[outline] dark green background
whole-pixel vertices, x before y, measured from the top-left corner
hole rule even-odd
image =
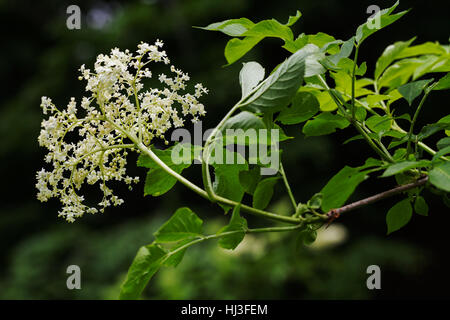
[[[276,1],[149,0],[145,1],[0,1],[1,44],[0,147],[1,170],[0,235],[0,299],[117,299],[119,286],[139,246],[152,242],[152,232],[180,206],[189,206],[209,223],[205,228],[213,232],[226,221],[219,207],[207,203],[181,185],[159,198],[143,197],[142,182],[131,193],[125,188],[118,189],[126,204],[97,215],[88,215],[70,225],[58,217],[59,202],[39,203],[35,197],[35,172],[43,166],[44,150],[38,147],[37,138],[42,117],[39,105],[42,94],[51,97],[59,105],[65,105],[71,97],[81,97],[85,85],[77,80],[79,65],[92,66],[98,53],[107,53],[113,47],[134,49],[140,41],[152,42],[159,38],[165,41],[167,51],[173,63],[209,88],[210,94],[203,100],[207,108],[204,127],[213,127],[240,96],[238,77],[241,62],[224,69],[223,49],[227,40],[226,35],[191,28],[230,18],[247,17],[255,21],[274,17],[283,23],[300,8],[304,17],[293,27],[295,34],[324,32],[345,40],[353,35],[357,26],[367,19],[366,8],[372,3],[383,8],[392,5],[393,1]],[[236,253],[224,252],[213,243],[201,245],[189,251],[179,267],[161,270],[144,294],[148,298],[170,299],[223,298],[251,299],[266,298],[280,299],[450,297],[448,242],[449,211],[436,196],[429,193],[430,217],[415,216],[407,227],[386,237],[385,214],[397,199],[390,199],[339,218],[349,234],[346,241],[337,246],[322,249],[296,248],[294,235],[260,235],[249,238]],[[345,165],[360,165],[373,152],[362,142],[342,143],[354,133],[350,128],[331,137],[304,138],[299,126],[286,130],[297,138],[286,143],[283,159],[297,200],[304,201],[321,189],[328,179]],[[401,1],[400,9],[414,8],[406,16],[388,28],[373,35],[361,48],[359,56],[367,62],[371,73],[377,58],[388,44],[418,36],[416,43],[428,41],[448,42],[449,19],[445,1]],[[241,61],[258,60],[268,71],[287,56],[277,39],[267,39]],[[448,93],[438,92],[430,96],[419,123],[425,125],[448,114]],[[351,199],[359,199],[395,185],[393,180],[374,179],[363,183]],[[366,288],[366,267],[372,264],[380,265],[382,272],[382,290],[370,291]],[[69,4],[78,4],[82,11],[82,30],[67,30],[65,10]],[[82,272],[82,289],[70,291],[66,287],[66,267],[72,264],[80,265]],[[289,203],[280,184],[276,192],[276,209],[282,211]],[[186,174],[200,184],[198,166],[193,166]],[[132,166],[136,157],[130,157],[130,172],[145,177],[145,171]],[[107,23],[100,28],[97,13],[107,17]],[[258,225],[258,221],[249,217],[249,225]]]

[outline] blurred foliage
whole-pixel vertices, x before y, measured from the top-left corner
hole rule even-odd
[[[374,261],[386,272],[396,275],[405,272],[415,275],[422,267],[423,258],[418,251],[403,243],[365,237],[354,243],[329,248],[320,246],[320,234],[317,247],[296,247],[291,235],[272,234],[268,237],[248,235],[235,252],[222,250],[212,243],[190,249],[181,265],[176,268],[163,268],[146,291],[145,298],[158,299],[243,299],[250,297],[255,299],[304,298],[369,298],[370,294],[365,285],[366,277],[366,267]],[[102,233],[90,231],[82,227],[55,228],[29,238],[18,245],[12,258],[7,275],[1,283],[3,289],[0,295],[1,299],[14,299],[19,297],[25,299],[116,299],[120,284],[125,276],[124,272],[134,256],[137,243],[143,245],[150,231],[154,231],[161,221],[145,219],[114,227]],[[65,285],[66,279],[65,268],[75,262],[82,270],[81,290],[66,290]],[[218,221],[208,227],[214,230],[224,221]],[[321,233],[336,233],[335,229]]]
[[[304,15],[294,29],[298,32],[315,33],[321,30],[346,40],[367,17],[366,9],[374,1],[361,1],[350,6],[338,0],[269,2],[230,0],[224,2],[207,0],[83,1],[0,1],[2,44],[0,64],[3,79],[0,100],[0,175],[2,179],[0,213],[0,299],[116,299],[121,282],[139,246],[152,241],[152,232],[181,205],[189,206],[200,215],[221,215],[217,206],[205,204],[178,184],[165,198],[142,198],[142,184],[130,192],[124,187],[121,194],[127,203],[100,215],[87,216],[71,225],[57,218],[58,202],[39,204],[35,198],[35,172],[43,166],[43,152],[36,143],[42,114],[39,105],[41,95],[51,96],[57,104],[66,104],[72,96],[80,97],[85,85],[77,80],[79,65],[92,65],[97,54],[108,51],[113,47],[134,49],[140,41],[164,40],[171,60],[190,74],[194,82],[201,82],[211,90],[204,102],[208,109],[204,129],[212,126],[241,95],[237,79],[240,63],[224,69],[223,48],[227,37],[191,28],[230,18],[245,16],[256,21],[273,17],[283,22],[299,8]],[[349,236],[341,245],[324,249],[296,248],[290,235],[249,237],[234,253],[225,252],[211,243],[191,249],[180,266],[161,270],[146,293],[147,298],[173,299],[190,298],[378,298],[401,297],[449,297],[447,271],[450,265],[445,253],[448,249],[443,235],[448,234],[449,212],[436,201],[430,203],[430,218],[414,217],[409,227],[392,236],[385,237],[384,213],[393,204],[389,200],[341,218]],[[357,165],[368,150],[341,144],[350,136],[342,132],[333,137],[304,138],[298,128],[291,127],[286,133],[297,138],[287,142],[289,154],[282,154],[286,169],[291,176],[297,199],[303,202],[322,187],[326,181],[344,165]],[[368,72],[373,72],[373,62],[390,43],[417,35],[420,42],[448,40],[448,16],[439,1],[418,1],[401,1],[402,9],[415,8],[404,19],[364,44],[360,54],[368,58]],[[244,60],[257,60],[269,71],[286,56],[275,39],[270,39]],[[367,291],[365,268],[371,264],[379,264],[382,270],[382,291]],[[79,4],[82,14],[82,30],[68,30],[65,25],[67,16],[65,10],[69,4]],[[82,290],[67,290],[65,269],[71,264],[80,265],[82,272]],[[437,94],[428,100],[436,108],[424,111],[424,123],[446,113],[446,96]],[[384,189],[386,182],[364,185],[352,198],[358,199]],[[193,166],[187,175],[199,184],[198,167]],[[145,175],[144,171],[130,167],[130,174]],[[391,5],[393,1],[378,1],[381,8]],[[275,196],[280,198],[282,191],[277,189]]]

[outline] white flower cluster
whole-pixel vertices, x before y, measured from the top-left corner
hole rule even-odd
[[[139,151],[136,146],[140,142],[148,146],[154,138],[164,138],[164,134],[169,128],[182,126],[186,116],[191,115],[193,123],[205,114],[204,106],[197,99],[208,92],[201,84],[197,84],[193,94],[179,92],[185,89],[189,76],[171,65],[172,78],[162,74],[157,78],[163,85],[163,89],[152,88],[145,91],[142,81],[153,76],[147,65],[152,62],[170,63],[165,51],[161,50],[163,43],[158,39],[153,46],[143,42],[139,44],[135,56],[127,50],[112,49],[110,55],[99,55],[92,71],[82,66],[80,80],[87,80],[86,90],[90,96],[83,97],[79,109],[73,97],[65,110],[59,110],[48,97],[42,97],[41,106],[45,115],[49,114],[48,119],[42,121],[40,134],[38,140],[40,145],[49,149],[44,161],[53,165],[51,172],[43,169],[37,173],[37,197],[41,202],[53,197],[59,198],[63,208],[58,214],[70,222],[86,213],[96,213],[99,209],[84,204],[84,197],[78,193],[85,181],[90,185],[98,183],[104,197],[98,204],[100,212],[109,206],[122,204],[123,200],[113,194],[113,190],[106,185],[109,180],[124,181],[128,186],[139,181],[139,177],[131,177],[126,174],[127,150]]]

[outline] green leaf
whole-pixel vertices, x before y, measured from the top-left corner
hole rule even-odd
[[[230,36],[240,36],[250,29],[255,25],[252,21],[246,18],[242,18],[238,19],[232,19],[210,24],[206,27],[197,27],[197,28],[205,30],[215,31],[219,31],[224,33]]]
[[[259,138],[270,140],[266,137],[260,137],[260,129],[267,129],[266,126],[261,118],[250,112],[246,111],[243,111],[238,114],[228,119],[224,124],[221,130],[221,135],[217,135],[215,139],[218,144],[221,140],[219,139],[224,139],[226,144],[237,144],[244,145],[255,144],[259,142]],[[268,143],[265,140],[264,143]]]
[[[300,231],[298,237],[297,241],[299,244],[308,245],[306,246],[313,244],[315,241],[317,237],[317,231],[308,225],[309,226],[305,229]]]
[[[375,28],[369,20],[365,23],[359,26],[356,33],[356,43],[360,44],[369,36],[379,30],[380,30],[396,21],[409,11],[408,10],[400,12],[396,14],[390,15],[398,5],[400,1],[398,1],[391,7],[377,12],[375,17],[370,19],[371,20],[373,19],[380,22],[379,28]]]
[[[300,50],[304,50],[308,55],[305,60],[305,68],[304,77],[311,77],[322,74],[326,72],[326,70],[323,65],[323,61],[325,58],[325,54],[321,52],[317,46],[312,44],[308,44]]]
[[[316,46],[322,49],[320,52],[323,53],[327,52],[331,54],[336,54],[338,51],[338,44],[343,42],[340,40],[335,40],[335,38],[329,35],[322,32],[318,32],[320,33],[310,35],[300,34],[295,41],[287,41],[283,47],[284,48],[292,53],[293,53],[304,47],[309,44]]]
[[[261,178],[260,169],[261,168],[257,166],[247,171],[241,171],[239,174],[239,178],[240,182],[244,189],[246,193],[253,195],[259,182]]]
[[[390,45],[386,48],[380,57],[377,61],[374,75],[377,80],[386,68],[394,61],[398,58],[401,53],[415,40],[415,37],[407,41],[400,41]]]
[[[446,53],[446,51],[443,46],[439,45],[439,43],[426,42],[426,43],[421,44],[409,47],[402,50],[397,57],[399,59],[422,55],[428,55],[432,54],[441,55]]]
[[[319,110],[319,103],[315,96],[308,92],[298,92],[292,100],[292,103],[290,107],[282,110],[278,116],[276,120],[281,122],[283,124],[288,125],[297,124],[307,120],[314,116]]]
[[[408,101],[409,105],[411,105],[414,99],[418,97],[422,92],[425,88],[433,79],[425,79],[427,80],[422,80],[408,83],[401,86],[397,89],[402,96]]]
[[[325,213],[332,209],[338,208],[344,204],[354,191],[361,182],[365,180],[366,176],[366,172],[360,172],[359,168],[354,168],[346,166],[338,172],[335,176],[333,176],[320,192],[323,196],[322,205],[322,209]]]
[[[341,45],[339,52],[328,57],[329,61],[331,61],[335,66],[339,66],[339,64],[342,60],[343,59],[347,58],[350,56],[354,46],[354,37],[352,37]]]
[[[352,92],[352,79],[350,75],[345,70],[341,70],[337,72],[331,72],[330,74],[334,80],[336,84],[336,90],[346,95],[345,101],[350,100]],[[363,87],[373,83],[369,80],[365,79],[358,79],[355,83],[355,98],[363,95],[372,94],[373,92]]]
[[[307,203],[307,206],[312,209],[318,209],[321,207],[323,198],[323,194],[319,193],[315,193]]]
[[[233,38],[227,44],[225,50],[225,56],[229,65],[240,59],[258,43],[263,39],[267,37],[273,37],[282,39],[285,43],[285,46],[289,47],[293,45],[293,33],[289,27],[297,21],[300,18],[301,14],[298,10],[295,16],[290,16],[289,20],[286,24],[282,24],[274,19],[261,21],[255,24],[248,20],[237,19],[224,21],[216,25],[206,27],[205,29],[221,31],[230,35],[235,36],[244,37],[243,39]]]
[[[437,148],[440,149],[438,150],[443,149],[450,146],[450,137],[446,137],[441,139],[437,142]]]
[[[429,177],[430,183],[434,185],[436,187],[445,191],[450,192],[450,161],[447,161],[443,163],[434,167],[433,169],[429,171]]]
[[[439,72],[446,72],[450,71],[450,65],[448,55],[440,56],[433,56],[422,56],[423,62],[414,70],[413,79],[414,80],[428,73]]]
[[[240,203],[245,191],[240,182],[239,177],[240,171],[248,171],[248,165],[240,154],[223,149],[223,159],[222,163],[211,163],[215,170],[215,180],[213,184],[214,192],[218,195]],[[229,205],[220,205],[224,210],[226,214],[231,207]],[[226,157],[234,159],[234,164],[227,164]]]
[[[450,208],[450,196],[446,194],[442,194],[442,200],[445,205],[449,208]]]
[[[247,111],[243,111],[238,114],[234,116],[229,118],[223,125],[222,130],[225,134],[225,129],[242,129],[244,130],[253,129],[257,130],[262,129],[267,129],[262,119],[254,114]]]
[[[422,140],[431,136],[440,131],[450,129],[450,123],[440,122],[438,120],[438,123],[431,124],[424,126],[421,130],[418,135],[418,140]]]
[[[298,203],[295,214],[295,216],[300,216],[309,211],[310,210],[307,204],[302,203]]]
[[[229,65],[230,65],[238,60],[254,47],[258,43],[264,38],[262,37],[245,37],[244,39],[234,38],[228,41],[224,51],[225,57]]]
[[[311,44],[312,44],[320,48],[321,48],[328,44],[332,42],[335,42],[335,38],[332,36],[322,32],[318,32],[317,34],[308,35],[308,43]]]
[[[241,36],[258,37],[262,38],[267,37],[271,37],[280,38],[287,41],[293,41],[293,36],[292,31],[290,28],[274,19],[269,20],[264,20],[258,23],[250,29]]]
[[[388,229],[387,234],[389,234],[400,229],[407,224],[410,220],[412,216],[412,209],[411,204],[408,198],[399,202],[392,207],[388,212],[386,218],[387,225]]]
[[[336,88],[343,92],[345,94],[351,94],[352,80],[351,75],[344,71],[340,71],[336,72],[332,72],[330,73],[331,77],[335,80]]]
[[[344,117],[327,112],[323,112],[311,120],[307,121],[303,128],[303,133],[308,136],[317,136],[329,134],[335,132],[337,128],[342,129],[346,128],[350,123]]]
[[[429,208],[425,200],[422,196],[417,196],[414,203],[414,210],[417,214],[425,216],[429,216],[428,215]]]
[[[438,160],[439,158],[448,154],[450,154],[450,145],[447,146],[439,150],[437,153],[433,155],[432,162],[434,162]]]
[[[450,88],[450,73],[447,73],[445,76],[440,79],[439,80],[436,85],[431,89],[433,90],[446,90]]]
[[[247,229],[247,223],[246,219],[240,216],[240,204],[234,208],[229,224],[220,230],[218,234],[235,231],[240,231],[233,234],[222,236],[219,240],[218,244],[223,248],[233,250],[241,243],[245,236]]]
[[[330,112],[336,110],[338,107],[330,95],[329,92],[325,91],[313,91],[312,93],[314,94],[320,105],[320,110],[326,112]]]
[[[162,243],[171,242],[175,242],[183,240],[195,238],[201,236],[202,230],[202,225],[203,221],[193,212],[187,207],[183,207],[178,209],[170,219],[161,227],[154,233],[157,242]]]
[[[248,108],[260,113],[269,112],[273,113],[282,109],[287,105],[288,105],[302,83],[305,70],[305,60],[309,53],[302,49],[291,55],[286,61],[285,61],[260,85],[258,89],[247,97],[243,104]]]
[[[163,266],[170,267],[175,267],[180,263],[184,256],[187,249],[187,247],[183,249],[179,249],[182,247],[192,242],[194,240],[190,239],[180,241],[170,248],[170,252],[168,252],[167,256],[163,261]]]
[[[219,148],[223,146],[237,145],[242,146],[254,146],[254,148],[248,150],[250,155],[256,155],[258,150],[256,144],[257,144],[261,147],[269,146],[273,144],[294,138],[286,135],[281,127],[276,124],[273,124],[273,128],[269,130],[262,119],[251,112],[244,111],[239,114],[227,120],[219,133],[214,138],[213,143]]]
[[[408,139],[408,135],[402,136],[399,140],[395,141],[397,139],[395,139],[389,144],[388,149],[394,148],[400,145],[405,143],[409,140],[414,141],[415,141],[415,137],[414,136],[409,139]]]
[[[182,248],[190,243],[196,238],[201,237],[202,220],[195,215],[189,208],[180,208],[175,213],[159,230],[155,232],[156,241],[161,243],[174,242],[178,242],[168,251],[156,243],[144,246],[140,248],[128,271],[127,276],[121,287],[120,299],[138,299],[148,282],[157,271],[163,266],[177,266],[183,257],[187,247]]]
[[[170,175],[148,156],[144,154],[141,154],[138,159],[137,166],[144,167],[151,169],[147,173],[144,189],[144,195],[159,196],[167,192],[176,184],[177,180]],[[176,146],[163,150],[152,148],[152,151],[168,166],[177,173],[180,173],[191,165],[193,158],[192,151],[193,153],[193,146],[189,144],[177,144]]]
[[[160,196],[167,192],[176,184],[177,180],[171,176],[167,174],[164,170],[160,169],[155,169],[147,172],[144,189],[144,195]],[[177,170],[177,173],[181,173],[181,170]]]
[[[242,90],[242,97],[246,96],[256,87],[258,83],[264,79],[265,71],[263,67],[259,63],[251,61],[253,62],[244,63],[239,75],[239,80]]]
[[[280,177],[270,177],[272,178],[267,178],[259,182],[255,190],[253,197],[253,207],[261,210],[265,209],[270,202],[271,199],[273,195],[274,184],[275,185],[279,178]]]
[[[375,95],[368,95],[366,99],[368,104],[370,105],[368,106],[372,108],[376,107],[380,107],[382,106],[378,103],[381,101],[388,100],[391,98],[387,95],[373,94]]]
[[[429,165],[430,161],[426,160],[423,160],[419,161],[405,161],[396,163],[389,166],[382,175],[381,177],[387,177],[415,168],[425,167]]]
[[[446,123],[446,124],[450,123],[450,114],[446,116],[445,116],[438,121],[438,123]]]
[[[448,124],[450,123],[450,115],[448,115],[442,118],[438,121],[438,124],[443,124],[441,123]],[[446,129],[445,134],[448,136],[450,136],[450,130]]]
[[[285,26],[289,27],[296,23],[302,15],[300,11],[298,10],[297,9],[295,16],[289,16],[288,21],[285,25]]]
[[[355,117],[357,120],[362,122],[365,121],[365,120],[367,116],[367,112],[365,108],[361,107],[356,107],[355,116]]]
[[[374,115],[366,120],[366,125],[373,131],[377,133],[384,132],[388,131],[391,127],[392,122],[390,117],[386,115],[387,116]]]
[[[303,33],[299,35],[295,41],[290,41],[286,42],[283,48],[292,53],[294,53],[305,46],[308,42],[308,36],[307,36]]]
[[[151,245],[144,246],[140,248],[129,269],[125,280],[121,287],[120,295],[120,299],[127,300],[138,299],[148,282],[159,269],[162,265],[167,253],[163,248],[156,244],[149,244]]]
[[[378,80],[378,84],[379,88],[386,87],[392,89],[396,88],[401,85],[405,84],[413,74],[417,67],[421,65],[423,61],[418,58],[414,58],[408,59],[401,60],[388,67],[382,75]],[[398,97],[401,97],[400,93]]]
[[[355,73],[355,74],[359,76],[363,76],[366,72],[367,70],[367,66],[366,62],[364,62],[359,66],[358,67]]]
[[[399,161],[405,158],[407,151],[406,153],[406,148],[397,148],[394,153],[393,158],[395,161]]]

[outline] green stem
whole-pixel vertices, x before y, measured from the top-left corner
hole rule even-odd
[[[328,85],[325,80],[321,75],[317,75],[318,78],[324,86],[331,97],[333,101],[334,101],[338,108],[343,114],[348,120],[348,118],[347,111],[338,98],[339,97],[336,97],[334,93]]]
[[[295,211],[297,208],[297,203],[294,196],[292,192],[285,173],[284,168],[281,162],[280,163],[280,173],[282,177],[288,194],[290,198],[290,199]]]
[[[254,215],[282,222],[293,224],[297,224],[303,221],[304,219],[300,217],[296,218],[291,216],[285,216],[258,209],[251,207],[223,197],[214,194],[214,199],[218,202],[222,204],[227,205],[234,207],[240,204],[242,210]]]
[[[289,183],[287,179],[287,176],[285,172],[284,167],[280,159],[279,169],[288,194],[292,204],[295,212],[297,209],[297,203],[290,187]],[[264,115],[264,121],[266,122],[266,126],[268,130],[271,130],[273,125],[273,113],[267,113],[265,114]],[[272,144],[278,145],[272,139],[271,144]]]
[[[176,172],[168,166],[155,154],[146,146],[141,142],[135,141],[137,146],[143,153],[147,155],[159,166],[170,175],[176,179],[184,185],[199,195],[208,200],[208,194],[201,188],[194,184],[184,177]]]
[[[435,155],[437,151],[435,151],[423,142],[418,142],[417,145],[425,151],[431,155]],[[406,133],[406,131],[401,128],[397,123],[395,119],[393,119],[392,125],[392,129],[401,133]],[[389,106],[385,104],[383,100],[380,101],[381,105],[389,116],[392,117]],[[375,91],[376,94],[380,94],[377,83],[377,79],[374,83],[374,87]],[[445,160],[449,160],[446,157],[442,156],[441,159]]]
[[[355,119],[355,108],[356,110],[355,103],[355,90],[356,72],[357,62],[359,49],[359,45],[355,45],[355,52],[353,64],[352,79],[352,118]]]
[[[371,108],[364,104],[362,102],[355,98],[355,107],[357,103],[358,104],[367,111],[374,115],[378,115],[378,113]],[[351,99],[351,95],[347,94],[348,93],[343,93],[341,92],[342,95],[346,97],[350,99]]]
[[[411,152],[411,139],[413,134],[414,126],[417,120],[418,116],[425,101],[427,97],[430,92],[431,91],[427,89],[429,88],[425,88],[424,94],[414,114],[410,127],[408,134],[407,151],[406,155],[408,156]]]
[[[163,262],[173,255],[195,244],[200,243],[207,240],[217,239],[226,236],[237,234],[241,234],[242,232],[240,229],[235,231],[231,231],[210,235],[201,237],[173,250],[173,251],[169,252]],[[296,230],[302,228],[304,224],[298,224],[298,225],[282,227],[269,227],[265,228],[247,229],[244,234],[256,233],[277,232],[284,232]]]
[[[431,155],[435,155],[437,152],[431,148],[426,144],[422,142],[418,142],[417,145],[425,151]],[[393,118],[392,129],[394,130],[404,134],[408,133],[400,127],[397,122]],[[383,102],[385,101],[380,101],[381,105],[383,106],[385,111],[390,115],[388,106]],[[448,160],[445,156],[441,157],[442,160],[448,161]],[[362,104],[358,99],[355,99],[355,102]],[[376,88],[376,93],[379,94],[379,93]]]
[[[434,156],[437,152],[424,143],[420,141],[417,144],[418,146],[431,155]],[[400,127],[394,120],[393,126],[393,130],[405,134],[408,133]],[[449,159],[444,156],[443,156],[439,158],[445,161],[449,161],[447,160]]]
[[[353,117],[349,117],[344,107],[338,98],[334,94],[326,82],[321,75],[318,75],[319,80],[320,80],[336,104],[342,109],[344,109],[344,115],[346,118],[356,129],[363,137],[369,145],[381,158],[386,160],[392,163],[394,161],[392,157],[387,150],[384,152],[376,145],[370,137]]]
[[[352,116],[353,124],[375,151],[383,158],[391,163],[395,162],[388,150],[385,147],[381,141],[378,142],[379,147],[377,146],[364,130],[358,123],[355,116],[356,112],[355,97],[356,99],[355,90],[356,74],[357,62],[359,50],[359,45],[355,45],[355,52],[353,64],[352,79],[352,93],[351,97],[352,105]]]
[[[213,203],[216,199],[215,194],[212,186],[212,182],[208,164],[210,155],[209,147],[215,136],[221,129],[225,123],[231,116],[240,106],[240,101],[235,105],[231,109],[214,129],[206,141],[203,152],[202,171],[203,183],[209,198]]]
[[[384,151],[377,146],[366,132],[356,121],[357,120],[353,120],[352,122],[357,130],[365,139],[375,152],[383,159],[389,162],[394,163],[395,161],[385,147],[383,146]]]
[[[168,166],[155,154],[146,146],[138,140],[138,138],[132,134],[126,131],[109,119],[105,120],[130,139],[140,151],[147,155],[165,171],[184,185],[202,197],[210,201],[211,199],[207,192],[176,172]],[[241,209],[251,214],[282,222],[294,224],[300,223],[303,219],[288,216],[284,216],[261,210],[242,204],[241,205]],[[222,204],[229,205],[233,207],[240,205],[238,202],[213,194],[214,200]]]

